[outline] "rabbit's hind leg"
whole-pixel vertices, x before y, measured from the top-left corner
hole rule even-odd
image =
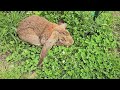
[[[33,29],[29,28],[28,29],[22,30],[20,30],[17,32],[20,39],[31,44],[39,46],[41,45],[39,37],[37,36]]]

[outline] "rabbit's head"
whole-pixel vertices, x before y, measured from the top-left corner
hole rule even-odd
[[[54,30],[49,38],[45,43],[42,49],[40,56],[40,60],[38,64],[39,65],[41,65],[43,60],[46,55],[49,49],[50,50],[51,49],[53,45],[59,45],[57,46],[62,45],[69,46],[73,44],[74,42],[74,41],[70,34],[66,29],[66,24],[64,23],[62,24],[61,24],[54,28]]]
[[[65,23],[61,23],[60,25],[55,28],[55,31],[59,32],[58,33],[58,42],[57,40],[56,45],[62,45],[69,46],[73,44],[74,42],[73,38],[72,37],[68,31],[66,29],[67,24]]]

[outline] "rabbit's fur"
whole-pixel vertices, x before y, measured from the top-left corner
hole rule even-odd
[[[39,16],[33,15],[34,16],[30,16],[22,20],[19,25],[17,29],[17,33],[20,39],[24,41],[29,42],[31,44],[41,46],[39,45],[43,45],[43,47],[40,54],[40,60],[38,65],[41,65],[43,60],[46,55],[48,50],[52,48],[53,45],[59,45],[57,46],[62,45],[69,46],[73,44],[74,42],[74,41],[70,34],[66,29],[66,24],[61,22],[62,23],[57,24],[50,22],[44,18]]]

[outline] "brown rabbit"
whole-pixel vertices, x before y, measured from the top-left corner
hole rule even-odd
[[[51,49],[53,45],[59,45],[57,46],[62,45],[69,46],[73,44],[74,42],[74,41],[71,36],[69,32],[64,28],[66,28],[66,24],[61,22],[58,23],[60,24],[57,24],[50,22],[44,18],[39,16],[34,15],[29,17],[28,17],[21,21],[17,29],[17,33],[20,39],[24,41],[29,42],[31,44],[41,46],[39,45],[43,45],[43,47],[40,54],[40,60],[38,64],[39,65],[41,65],[43,60],[47,53],[49,49]]]

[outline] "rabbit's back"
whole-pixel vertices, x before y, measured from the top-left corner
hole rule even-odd
[[[17,31],[18,32],[22,30],[24,30],[28,28],[29,28],[33,29],[36,34],[40,36],[42,32],[43,32],[46,27],[50,22],[47,20],[45,18],[34,15],[29,17],[28,17],[22,20],[19,24]]]

